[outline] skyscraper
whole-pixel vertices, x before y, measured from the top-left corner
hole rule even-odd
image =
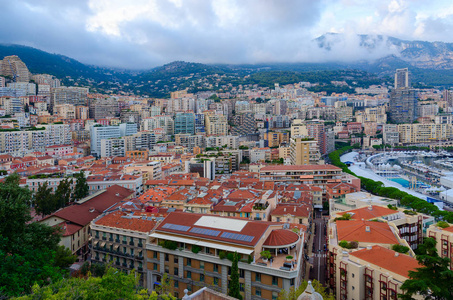
[[[389,118],[391,122],[398,123],[412,123],[416,120],[418,111],[418,97],[416,89],[410,89],[409,73],[407,68],[403,69],[397,69],[395,75],[395,88],[391,91],[390,96],[390,101]]]
[[[405,68],[401,69],[397,69],[395,73],[395,82],[394,87],[395,89],[404,88],[410,88],[411,84],[410,82],[410,78],[408,68]]]

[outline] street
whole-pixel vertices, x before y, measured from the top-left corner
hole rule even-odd
[[[312,253],[310,257],[310,262],[312,266],[310,273],[309,278],[318,280],[321,284],[325,284],[326,278],[325,279],[326,255],[326,224],[325,220],[322,216],[320,211],[315,211],[315,218],[313,222],[315,224],[314,229],[314,235],[313,240]]]

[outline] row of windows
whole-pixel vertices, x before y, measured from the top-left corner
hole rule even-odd
[[[130,237],[123,235],[115,234],[111,233],[101,232],[97,230],[94,231],[95,236],[98,240],[100,238],[103,240],[116,241],[114,242],[120,243],[120,242],[124,244],[128,243],[128,240],[131,246],[134,246],[136,241],[138,247],[143,247],[143,245],[144,239]]]
[[[255,272],[255,282],[261,282],[261,273]],[[278,276],[272,276],[272,285],[278,286]],[[199,260],[199,269],[204,271],[205,267],[205,262]],[[186,258],[186,262],[185,265],[191,267],[192,265],[192,258]],[[239,269],[240,278],[245,278],[245,269]],[[219,264],[213,264],[213,272],[219,272]],[[153,250],[153,258],[156,259],[158,258],[158,252]],[[174,275],[179,276],[179,269],[175,267],[174,270]],[[167,263],[170,259],[169,254],[165,253],[165,260]],[[174,263],[177,264],[179,263],[179,258],[175,256],[173,259]],[[165,265],[165,272],[170,274],[169,266]],[[187,271],[186,276],[190,279],[192,274],[191,271]],[[154,263],[153,267],[157,272],[158,268],[158,264]],[[228,275],[231,275],[231,267],[228,267]],[[291,279],[291,285],[294,285],[294,279]]]

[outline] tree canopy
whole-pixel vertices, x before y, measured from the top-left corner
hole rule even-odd
[[[453,299],[453,272],[449,268],[451,262],[448,257],[440,257],[437,252],[436,245],[436,241],[432,238],[425,238],[424,243],[419,246],[419,253],[416,258],[421,266],[414,271],[409,271],[409,279],[404,282],[401,288],[405,293],[398,296],[404,300],[410,300],[415,299],[411,296],[418,294],[422,295],[426,299],[444,300]]]
[[[114,268],[108,267],[106,273],[101,277],[94,277],[89,274],[87,278],[74,277],[68,279],[64,279],[44,287],[34,284],[32,294],[16,298],[21,300],[44,299],[78,299],[82,300],[101,299],[105,300],[128,299],[138,299],[142,300],[147,299],[158,300],[156,299],[167,300],[172,300],[177,299],[170,294],[163,294],[159,295],[155,292],[150,294],[147,290],[140,289],[138,283],[139,275],[133,271],[129,275]]]
[[[23,295],[31,292],[31,287],[36,283],[43,285],[56,281],[62,278],[61,268],[57,266],[55,256],[58,249],[57,246],[60,240],[60,235],[57,229],[40,223],[31,222],[32,218],[30,214],[30,209],[32,201],[32,197],[31,193],[27,188],[23,188],[19,186],[20,175],[14,174],[7,177],[0,185],[0,262],[0,298],[3,296],[7,297]],[[61,253],[59,260],[59,266],[65,266],[65,263],[60,259],[65,253]]]

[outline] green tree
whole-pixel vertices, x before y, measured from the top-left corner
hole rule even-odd
[[[55,196],[58,208],[64,207],[70,202],[71,198],[71,183],[69,179],[65,179],[61,181],[60,182],[55,192]]]
[[[4,182],[0,184],[0,288],[0,299],[2,296],[9,297],[29,293],[33,284],[37,283],[43,285],[58,280],[62,277],[59,268],[54,264],[55,258],[55,252],[60,239],[59,232],[55,228],[39,223],[31,223],[30,209],[32,201],[32,195],[30,189],[19,187],[19,182],[20,178],[16,173],[7,177]]]
[[[74,175],[75,179],[76,177],[76,183],[73,194],[72,195],[72,201],[76,201],[82,199],[87,196],[88,196],[89,192],[89,187],[87,183],[87,181],[83,172],[82,171]]]
[[[238,266],[239,256],[237,252],[233,254],[233,257],[231,271],[229,287],[228,295],[238,299],[242,300],[242,295],[240,294],[239,277],[239,273]]]
[[[308,284],[308,282],[307,281],[303,281],[296,290],[294,287],[291,287],[289,293],[284,290],[283,290],[279,293],[278,300],[295,300],[303,293],[306,288]],[[324,300],[335,300],[335,296],[334,295],[327,292],[325,287],[318,281],[313,279],[312,284],[312,285],[316,292],[320,293],[323,297]]]
[[[47,299],[79,299],[83,300],[98,299],[108,300],[125,299],[131,299],[174,300],[176,298],[169,294],[163,295],[159,295],[155,292],[150,294],[145,290],[139,288],[138,284],[139,276],[134,272],[127,274],[111,267],[107,269],[105,276],[100,277],[74,278],[64,279],[47,286],[42,287],[36,284],[33,288],[32,294],[17,298],[22,300]]]
[[[48,182],[47,181],[42,184],[43,185],[39,184],[38,188],[34,196],[34,200],[35,208],[36,213],[44,215],[48,215],[52,213],[58,209],[57,204],[56,198],[52,192],[52,188],[48,186]]]
[[[422,295],[426,299],[444,300],[453,299],[453,272],[449,268],[451,261],[448,257],[443,258],[438,255],[436,247],[436,240],[432,238],[425,238],[424,243],[419,246],[419,255],[416,256],[417,260],[421,266],[414,271],[409,271],[409,279],[405,281],[401,287],[404,293],[399,295],[400,298],[405,300],[414,299],[412,296],[418,294]]]
[[[72,254],[72,251],[68,248],[64,246],[60,245],[61,246],[58,246],[55,252],[55,266],[56,266],[62,269],[67,269],[77,260],[77,256]]]

